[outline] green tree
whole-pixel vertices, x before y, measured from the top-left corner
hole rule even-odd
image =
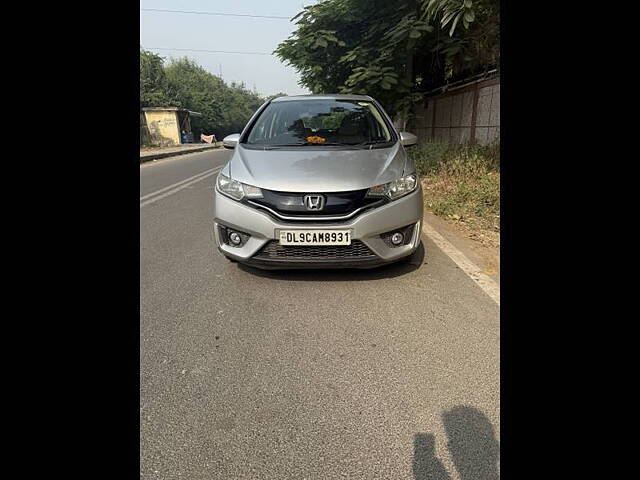
[[[172,60],[165,68],[167,82],[170,90],[174,91],[179,105],[184,108],[201,113],[203,117],[193,117],[192,126],[197,138],[200,133],[215,134],[218,139],[242,130],[252,115],[264,101],[255,93],[250,91],[242,84],[235,84],[227,85],[222,79],[206,70],[193,61],[187,58]]]
[[[244,127],[255,111],[263,104],[265,100],[255,93],[247,89],[244,83],[237,84],[232,82],[229,87],[224,98],[225,117],[227,128],[227,133],[239,133]]]
[[[140,54],[140,107],[153,107],[174,106],[176,100],[169,87],[166,76],[163,63],[164,59],[158,55],[141,49]]]
[[[392,3],[385,0],[327,0],[307,7],[295,17],[298,29],[273,52],[300,73],[301,83],[315,93],[366,93],[379,99],[391,115],[406,113],[419,91],[425,91],[499,63],[499,0],[398,0]]]
[[[222,100],[226,87],[221,79],[208,72],[187,57],[170,61],[165,70],[168,84],[175,92],[181,107],[201,113],[203,117],[192,117],[192,127],[197,134],[202,132],[219,134],[220,127],[224,125],[224,120]]]

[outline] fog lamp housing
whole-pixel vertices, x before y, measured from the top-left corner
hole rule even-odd
[[[403,233],[399,232],[395,232],[395,233],[391,235],[390,239],[393,244],[397,246],[402,244],[404,240],[404,236]]]
[[[411,242],[416,224],[412,224],[404,227],[395,229],[382,234],[380,236],[387,246],[393,248],[399,247],[407,245]]]
[[[232,229],[223,225],[218,225],[219,230],[219,234],[221,242],[232,247],[240,247],[244,246],[250,237],[250,235],[246,233]]]

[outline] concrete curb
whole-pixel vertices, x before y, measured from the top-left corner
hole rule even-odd
[[[153,153],[145,155],[140,155],[140,163],[144,163],[153,160],[169,157],[177,156],[191,153],[195,153],[219,148],[222,146],[222,142],[217,142],[213,145],[208,145],[196,148],[182,150],[169,152],[163,152]]]

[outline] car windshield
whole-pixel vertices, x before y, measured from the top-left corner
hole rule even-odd
[[[388,143],[392,138],[381,113],[372,102],[366,101],[334,99],[319,99],[317,100],[290,100],[272,103],[268,105],[251,128],[246,141],[247,145],[274,146],[339,145],[369,145],[377,143]]]

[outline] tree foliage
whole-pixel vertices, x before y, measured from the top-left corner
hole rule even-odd
[[[298,29],[273,52],[281,59],[298,70],[302,84],[315,93],[366,93],[380,100],[391,115],[407,110],[417,92],[424,91],[498,65],[499,61],[499,0],[399,0],[392,2],[385,0],[327,0],[307,7],[294,18]]]
[[[140,50],[140,103],[141,107],[150,106],[165,106],[175,102],[174,94],[171,93],[165,72],[162,57],[148,51]]]
[[[196,140],[200,133],[213,134],[220,139],[229,134],[240,132],[251,116],[264,101],[258,94],[247,89],[244,84],[227,84],[217,76],[209,72],[188,58],[172,60],[165,66],[163,58],[151,52],[140,50],[140,107],[180,107],[201,113],[203,117],[193,117],[191,121]]]

